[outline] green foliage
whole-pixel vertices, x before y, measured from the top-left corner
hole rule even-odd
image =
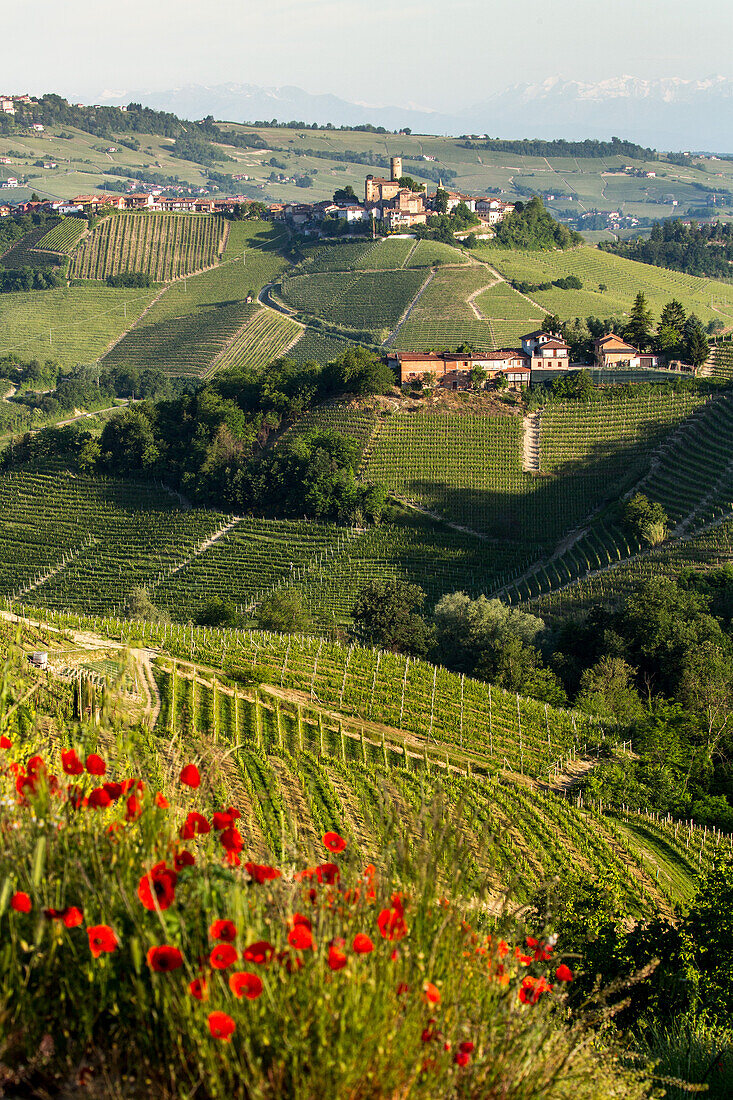
[[[125,618],[135,620],[158,622],[168,622],[169,616],[154,605],[147,590],[142,587],[133,587],[125,599],[122,611]]]
[[[257,622],[260,629],[281,633],[293,633],[302,632],[308,626],[308,616],[298,591],[294,589],[279,589],[264,599],[257,609]]]
[[[418,586],[398,581],[374,581],[361,589],[353,610],[354,636],[363,643],[415,656],[424,656],[429,650],[432,640],[432,629],[420,613],[425,601],[425,592]]]
[[[694,222],[687,224],[677,219],[654,223],[648,238],[640,237],[627,241],[602,241],[600,247],[609,252],[645,263],[695,275],[726,279],[730,277],[730,269],[733,258],[733,230],[730,224],[718,221],[701,225]]]
[[[653,546],[664,540],[667,532],[668,518],[661,504],[649,500],[644,493],[636,493],[625,505],[623,511],[623,521],[629,532],[648,545]]]
[[[583,243],[580,235],[555,221],[545,209],[540,199],[535,197],[525,205],[517,204],[516,209],[498,224],[495,231],[495,242],[505,248],[538,250],[558,248],[565,249]]]
[[[107,276],[106,280],[107,286],[118,287],[148,287],[153,285],[152,280],[149,274],[145,272],[139,272],[128,271],[113,275]]]
[[[624,336],[633,346],[642,351],[650,347],[653,318],[644,292],[638,291],[631,310],[629,323],[625,326]]]

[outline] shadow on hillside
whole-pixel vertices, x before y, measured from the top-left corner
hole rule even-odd
[[[529,474],[515,469],[508,474],[506,488],[486,489],[457,486],[444,479],[415,478],[405,483],[400,493],[440,514],[445,520],[468,527],[492,538],[522,544],[532,543],[551,550],[568,531],[583,524],[590,513],[618,501],[649,468],[651,453],[673,429],[650,420],[643,426],[634,442],[597,442],[581,459],[565,461],[548,474]],[[478,451],[469,457],[479,476],[482,457]]]

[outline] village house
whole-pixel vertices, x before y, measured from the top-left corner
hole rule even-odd
[[[642,353],[635,347],[612,332],[594,341],[594,359],[597,369],[628,368],[639,368],[654,369],[660,366],[660,357],[654,353]]]
[[[562,370],[566,371],[570,368],[569,347],[566,342],[554,334],[541,330],[537,330],[526,335],[521,338],[522,350],[528,358],[530,367],[532,371]]]
[[[395,351],[388,352],[386,362],[395,372],[399,385],[424,384],[435,384],[450,390],[465,390],[472,387],[472,371],[476,368],[484,372],[486,381],[494,382],[503,374],[512,387],[521,388],[529,385],[531,374],[524,354],[517,349],[503,349],[498,351],[475,353],[419,353]]]

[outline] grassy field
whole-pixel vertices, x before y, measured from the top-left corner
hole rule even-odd
[[[100,222],[74,253],[70,267],[72,278],[100,280],[127,271],[147,274],[156,282],[167,282],[217,263],[224,232],[225,221],[218,216],[162,213],[111,214]]]

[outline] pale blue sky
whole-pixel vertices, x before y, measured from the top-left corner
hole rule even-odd
[[[154,0],[127,0],[121,5],[66,0],[55,6],[0,0],[0,92],[53,90],[90,98],[105,91],[159,90],[191,83],[211,84],[233,82],[273,85],[293,84],[315,93],[329,92],[358,102],[451,109],[467,106],[511,84],[539,81],[551,76],[592,82],[617,76],[702,78],[715,75],[732,78],[733,0],[504,0],[365,0]]]

